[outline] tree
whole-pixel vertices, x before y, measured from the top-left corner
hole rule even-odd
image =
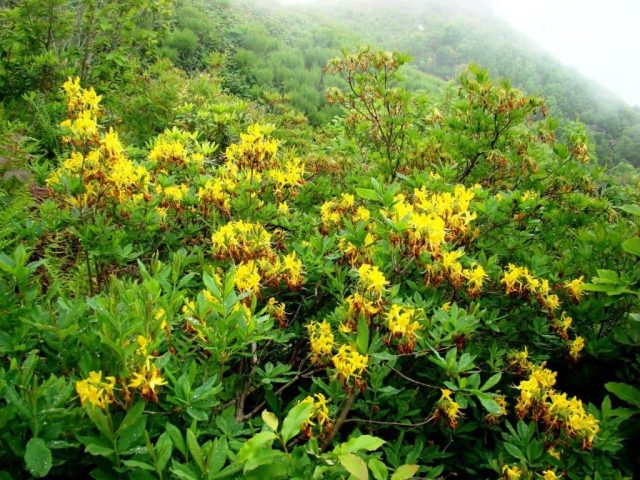
[[[374,50],[370,47],[363,47],[354,53],[344,51],[342,56],[330,60],[325,68],[325,72],[339,75],[347,82],[347,88],[332,87],[327,92],[327,100],[332,104],[337,104],[343,107],[347,113],[346,122],[355,138],[363,146],[369,143],[375,146],[384,156],[386,174],[391,178],[395,178],[400,165],[401,157],[411,122],[409,111],[409,94],[397,85],[400,78],[398,72],[399,68],[411,59],[406,54],[381,50]]]

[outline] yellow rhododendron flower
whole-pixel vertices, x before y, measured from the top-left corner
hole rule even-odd
[[[367,292],[377,295],[381,295],[384,288],[388,283],[381,271],[375,266],[364,264],[358,269],[359,277],[359,285]]]
[[[106,376],[103,382],[101,371],[91,371],[88,378],[76,382],[76,391],[80,398],[82,406],[89,404],[102,408],[106,408],[108,404],[113,403],[114,399],[113,393],[115,385],[115,377],[111,376]]]

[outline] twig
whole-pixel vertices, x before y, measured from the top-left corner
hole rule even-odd
[[[323,442],[321,448],[322,451],[325,451],[330,445],[333,439],[342,426],[345,422],[350,411],[353,405],[357,392],[355,390],[349,394],[335,423],[333,428]]]
[[[434,416],[430,416],[421,422],[415,423],[391,422],[365,419],[357,418],[345,419],[344,423],[354,422],[359,423],[364,423],[380,425],[387,426],[395,426],[404,427],[415,428],[426,425],[434,420]]]
[[[385,365],[401,377],[406,380],[417,385],[422,386],[428,388],[440,388],[433,385],[427,384],[419,381],[407,376],[400,371],[388,365]]]

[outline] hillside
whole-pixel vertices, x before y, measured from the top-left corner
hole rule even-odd
[[[610,167],[596,161],[596,146],[582,123],[549,116],[546,101],[472,63],[449,80],[417,69],[407,54],[373,45],[366,32],[352,30],[326,13],[275,9],[230,0],[12,0],[0,3],[0,480],[29,478],[119,480],[344,480],[480,479],[501,480],[633,479],[639,475],[640,403],[640,170],[625,162]],[[485,14],[484,4],[478,1],[476,16]]]
[[[426,0],[378,0],[366,1],[346,1],[307,2],[302,5],[290,5],[285,11],[317,13],[325,21],[332,20],[344,28],[375,44],[408,52],[414,59],[413,65],[425,72],[445,80],[455,79],[469,63],[476,63],[488,69],[493,76],[509,78],[514,84],[531,94],[545,96],[552,114],[570,120],[579,120],[587,124],[598,146],[598,157],[604,163],[628,162],[640,166],[640,114],[614,95],[585,78],[572,69],[564,66],[492,13],[490,2]]]

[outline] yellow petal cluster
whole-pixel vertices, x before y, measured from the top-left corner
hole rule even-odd
[[[401,340],[398,346],[400,353],[408,353],[414,350],[417,330],[421,329],[421,325],[415,320],[416,314],[416,309],[396,304],[392,304],[387,316],[387,324],[391,337]]]
[[[321,436],[325,431],[332,429],[332,424],[329,415],[329,411],[326,398],[321,392],[312,396],[308,396],[301,402],[310,404],[313,406],[312,410],[303,426],[303,431],[306,433],[307,437],[311,437],[313,433],[312,427],[317,426],[318,430]]]
[[[599,429],[599,423],[593,415],[587,413],[581,401],[575,397],[569,398],[566,393],[556,391],[553,387],[556,381],[556,373],[542,366],[532,365],[528,380],[521,381],[517,388],[521,391],[516,407],[516,412],[521,419],[530,414],[532,419],[543,422],[551,432],[564,432],[568,437],[578,439],[581,443],[582,447],[587,449],[591,447]]]
[[[455,429],[458,425],[458,419],[460,415],[460,405],[451,397],[453,393],[450,389],[441,389],[441,396],[437,403],[436,407],[435,418],[438,419],[442,419],[449,428]]]
[[[362,376],[368,364],[368,355],[361,355],[354,345],[342,345],[339,349],[338,353],[332,357],[332,362],[336,370],[339,379],[346,386],[350,386],[351,381],[355,382],[355,386],[359,388],[363,386],[362,380]]]
[[[89,404],[102,408],[106,408],[108,404],[113,403],[114,399],[113,393],[115,385],[115,377],[109,375],[102,381],[102,372],[91,371],[88,378],[76,382],[76,391],[80,398],[82,406]]]
[[[334,341],[334,336],[330,325],[325,319],[320,323],[316,322],[308,323],[307,328],[311,350],[311,362],[315,365],[324,365],[331,356],[333,351]]]

